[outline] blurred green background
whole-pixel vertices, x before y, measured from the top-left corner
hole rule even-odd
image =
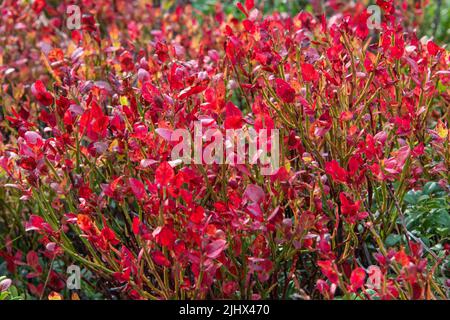
[[[425,10],[423,23],[419,31],[420,36],[426,35],[433,38],[441,45],[447,44],[450,38],[450,0],[428,0],[429,3]],[[261,9],[261,6],[266,14],[274,11],[283,12],[287,12],[291,14],[296,14],[302,10],[312,12],[311,0],[265,0],[261,1],[255,0],[255,2]],[[213,13],[217,0],[187,0],[181,1],[171,0],[165,1],[161,1],[163,6],[169,7],[176,3],[191,3],[194,8],[206,13]],[[235,4],[239,1],[233,0],[220,1],[222,4],[226,13],[233,14],[238,16],[241,14]],[[375,1],[364,1],[370,4],[375,3]],[[423,2],[426,0],[413,0]]]
[[[430,0],[430,4],[426,9],[424,23],[421,29],[421,35],[425,35],[432,36],[442,45],[448,43],[450,39],[450,0]]]

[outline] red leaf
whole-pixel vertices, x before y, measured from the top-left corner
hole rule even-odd
[[[254,0],[246,0],[245,2],[245,6],[248,12],[249,11],[254,7]]]
[[[430,39],[427,43],[427,49],[430,55],[431,54],[432,56],[436,56],[442,49],[431,40]]]
[[[162,246],[168,247],[170,249],[172,248],[174,244],[176,239],[176,235],[171,227],[163,226],[165,227],[158,227],[153,233],[153,235],[156,239],[157,243],[158,243]]]
[[[171,263],[170,262],[164,255],[161,251],[153,251],[152,254],[153,261],[159,266],[170,267]]]
[[[249,20],[245,19],[247,20],[242,21],[243,24],[245,29],[246,29],[246,31],[253,34],[255,32],[255,28],[254,23]]]
[[[47,91],[42,81],[38,80],[31,86],[32,95],[33,94],[40,104],[44,106],[48,106],[52,104],[53,102],[53,96],[48,92]]]
[[[34,0],[31,7],[36,14],[40,14],[42,10],[46,7],[46,1],[44,0]]]
[[[37,165],[35,159],[31,157],[24,157],[17,162],[20,167],[26,170],[28,170],[30,171],[35,169]]]
[[[145,196],[146,194],[144,184],[140,181],[134,178],[130,178],[129,181],[129,183],[133,193],[138,200],[142,200]]]
[[[191,221],[196,224],[200,224],[202,221],[204,217],[204,210],[202,207],[198,206],[191,214],[189,218],[190,220]]]
[[[172,130],[165,128],[158,128],[154,131],[165,140],[167,141],[171,141],[171,136],[173,132]]]
[[[394,258],[395,257],[396,262],[400,263],[403,267],[404,267],[408,266],[410,262],[410,258],[408,256],[405,252],[403,247],[395,254]]]
[[[339,198],[341,202],[341,211],[343,215],[348,217],[351,219],[355,218],[358,214],[360,207],[361,203],[360,201],[352,202],[351,199],[347,198],[344,192],[340,192]]]
[[[318,261],[317,264],[320,267],[322,272],[332,283],[337,284],[339,280],[338,274],[337,273],[336,268],[334,264],[331,260],[325,260],[323,261]]]
[[[364,269],[362,268],[357,268],[352,271],[350,278],[351,285],[353,290],[356,290],[360,288],[364,285],[364,281],[366,277],[366,274]]]
[[[216,258],[225,250],[227,242],[221,238],[210,243],[206,246],[206,254],[208,258],[214,259]]]
[[[281,79],[277,79],[275,80],[276,84],[276,92],[277,94],[283,102],[287,103],[291,103],[295,100],[295,96],[296,94],[294,89],[285,81]]]
[[[138,217],[134,217],[133,219],[132,228],[133,234],[138,235],[139,233],[139,231],[140,221]]]
[[[243,13],[246,15],[244,16],[248,16],[248,15],[247,11],[239,1],[236,5],[239,10]]]
[[[36,268],[40,266],[39,262],[39,258],[36,252],[34,251],[29,251],[26,257],[27,263],[30,267]]]
[[[28,222],[25,223],[25,231],[39,231],[43,232],[50,233],[53,231],[51,227],[42,217],[35,215],[31,215]]]
[[[37,146],[39,147],[43,145],[43,140],[40,134],[36,132],[32,131],[26,131],[24,135],[25,141],[26,141],[28,145]]]
[[[265,194],[263,190],[260,186],[252,184],[250,185],[248,185],[244,193],[244,197],[248,198],[249,199],[253,202],[258,203],[264,200],[265,196]]]
[[[159,93],[156,87],[154,86],[149,82],[145,82],[142,86],[141,92],[142,96],[147,102],[151,102],[153,101],[153,97]]]
[[[33,93],[38,93],[45,92],[46,90],[46,89],[42,81],[38,80],[32,85],[32,89]]]
[[[271,130],[274,129],[274,122],[270,115],[265,113],[261,113],[263,114],[257,114],[255,118],[254,125],[254,129],[258,132],[262,129],[268,129],[268,135],[272,134],[271,133]]]
[[[109,118],[103,112],[101,107],[94,101],[90,105],[84,112],[79,121],[80,131],[86,133],[87,137],[93,141],[96,141],[106,136],[109,123]]]
[[[239,129],[241,128],[243,123],[242,111],[231,102],[226,103],[226,116],[224,126],[225,124],[225,129]]]
[[[252,216],[257,219],[262,221],[263,217],[263,213],[262,211],[259,203],[253,202],[253,203],[247,206],[247,209]]]
[[[335,160],[330,161],[332,162],[327,162],[325,166],[326,173],[330,175],[332,178],[334,180],[345,183],[348,181],[348,172],[340,166],[338,162]]]
[[[174,63],[171,68],[168,77],[169,83],[172,90],[178,90],[183,88],[184,87],[183,83],[184,77],[184,68],[175,63]]]
[[[180,99],[185,99],[195,94],[197,94],[205,90],[206,90],[207,87],[205,86],[196,86],[192,87],[188,87],[181,91],[178,97]]]
[[[317,80],[319,77],[319,75],[314,68],[314,66],[310,64],[306,63],[302,64],[301,63],[301,68],[303,80],[309,82],[311,82]]]
[[[396,154],[395,156],[385,160],[384,163],[384,169],[389,173],[394,174],[398,174],[402,172],[404,164],[411,153],[411,148],[407,145],[402,147],[395,152]]]
[[[417,146],[416,145],[412,151],[412,155],[415,157],[417,157],[423,155],[425,150],[425,146],[424,146],[423,142],[420,142]]]
[[[162,162],[156,171],[155,176],[156,183],[158,183],[162,186],[167,186],[171,180],[174,176],[174,171],[168,162]]]
[[[119,241],[116,236],[113,230],[112,230],[108,227],[104,227],[101,231],[101,235],[104,239],[106,242],[110,242],[111,244],[115,245],[119,243]]]

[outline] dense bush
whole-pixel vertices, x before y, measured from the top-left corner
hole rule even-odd
[[[417,17],[425,9],[409,2],[377,1],[382,9],[381,29],[368,30],[366,4],[330,1],[324,15],[304,11],[292,16],[275,12],[263,15],[250,0],[238,5],[234,16],[225,14],[220,4],[204,14],[190,5],[162,8],[131,1],[80,1],[83,17],[81,30],[66,30],[65,19],[68,2],[36,0],[31,3],[6,0],[3,4],[0,28],[1,117],[0,168],[0,270],[30,297],[169,299],[446,299],[448,287],[449,215],[449,55],[443,44],[416,35]],[[192,132],[198,120],[221,132],[230,128],[280,130],[280,168],[271,175],[262,175],[262,164],[180,164],[169,157],[175,144],[170,138],[175,129],[185,128]],[[66,288],[66,268],[74,263],[82,268],[82,289],[75,294]]]

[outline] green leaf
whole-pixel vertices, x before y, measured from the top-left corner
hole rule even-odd
[[[417,202],[418,195],[417,194],[414,190],[409,190],[404,197],[404,202],[406,202],[408,204],[416,204]]]
[[[399,243],[401,240],[401,236],[397,234],[391,234],[386,238],[385,243],[387,247],[392,247]]]
[[[435,182],[430,182],[426,183],[423,189],[423,193],[428,195],[432,194],[437,191],[441,190],[440,186]]]
[[[8,298],[9,294],[9,292],[7,291],[3,291],[5,292],[1,292],[0,295],[0,300],[6,300]]]
[[[424,194],[422,195],[416,199],[418,200],[416,201],[420,202],[430,199],[430,196],[428,194]]]
[[[437,215],[435,221],[441,226],[450,229],[450,214],[444,210],[440,210],[439,214]]]

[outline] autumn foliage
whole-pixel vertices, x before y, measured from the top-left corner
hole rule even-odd
[[[43,1],[21,2],[6,0],[1,6],[0,29],[1,140],[0,145],[0,261],[7,276],[31,297],[60,296],[70,300],[71,292],[66,287],[66,268],[74,263],[82,268],[83,286],[78,293],[81,298],[166,299],[447,299],[448,244],[448,236],[433,236],[433,244],[424,242],[405,225],[405,195],[411,190],[420,190],[432,180],[441,191],[450,192],[449,105],[449,54],[444,45],[416,36],[417,20],[423,9],[413,1],[375,1],[382,9],[381,27],[375,30],[367,28],[367,3],[328,2],[323,15],[303,11],[294,16],[278,13],[263,15],[259,4],[249,0],[238,4],[239,15],[226,15],[218,3],[214,15],[206,15],[187,5],[164,10],[139,1],[80,1],[82,16],[80,30],[67,30],[64,19],[69,1]],[[175,144],[169,137],[178,127],[193,131],[195,120],[222,131],[231,128],[278,129],[280,133],[280,167],[271,175],[263,175],[259,164],[183,164],[173,162],[169,155]],[[393,236],[401,240],[391,245]]]

